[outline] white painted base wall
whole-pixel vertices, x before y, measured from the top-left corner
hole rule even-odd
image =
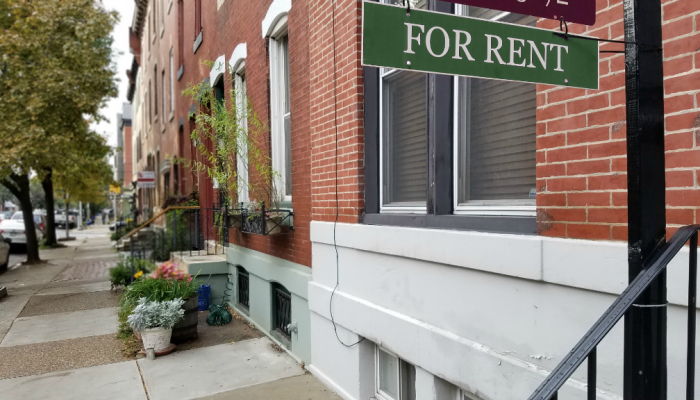
[[[626,244],[524,236],[378,226],[339,224],[337,230],[340,265],[340,285],[333,299],[333,312],[339,335],[344,342],[352,344],[364,336],[367,340],[358,346],[347,348],[336,339],[329,313],[330,294],[337,280],[332,223],[313,222],[311,230],[313,245],[312,280],[309,284],[309,306],[311,314],[312,371],[347,399],[367,399],[374,394],[374,372],[373,343],[380,344],[416,366],[486,400],[527,399],[548,373],[587,331],[627,285]],[[684,392],[686,327],[687,253],[685,249],[670,266],[668,280],[670,305],[668,314],[669,398],[681,398]],[[598,352],[598,386],[601,400],[620,398],[622,385],[622,321],[602,343]],[[560,398],[585,399],[586,363],[560,393]]]

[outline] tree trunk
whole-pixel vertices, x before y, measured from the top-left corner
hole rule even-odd
[[[13,193],[19,202],[22,210],[26,236],[27,264],[31,264],[40,263],[38,239],[35,228],[30,192],[29,176],[27,174],[19,175],[13,173],[8,179],[0,181],[4,185]]]
[[[54,188],[52,178],[52,169],[48,167],[47,173],[42,182],[42,186],[45,194],[46,202],[46,210],[47,214],[46,216],[45,239],[47,246],[53,246],[57,245],[57,240],[55,218],[55,207]]]

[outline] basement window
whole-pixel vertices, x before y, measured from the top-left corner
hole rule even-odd
[[[291,311],[292,307],[291,300],[291,293],[282,285],[275,283],[272,287],[273,321],[272,332],[274,337],[284,344],[289,348],[291,344],[291,332],[290,328],[291,320]]]
[[[377,345],[375,353],[376,355],[376,398],[379,400],[416,400],[415,380],[416,376],[416,371],[415,366],[401,359],[395,354]]]
[[[249,312],[249,272],[244,268],[238,265],[237,270],[237,302],[240,307]]]

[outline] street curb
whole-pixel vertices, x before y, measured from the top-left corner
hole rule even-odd
[[[8,293],[6,288],[5,287],[1,287],[0,290],[0,299],[1,299],[8,296]]]

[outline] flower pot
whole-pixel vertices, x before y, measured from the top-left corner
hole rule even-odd
[[[157,352],[165,350],[169,347],[172,334],[172,329],[167,329],[160,327],[141,331],[141,333],[144,349],[153,348]]]
[[[274,235],[283,233],[283,228],[282,223],[285,217],[277,216],[272,216],[274,217],[269,217],[265,219],[265,233],[268,235]]]
[[[197,338],[198,316],[198,306],[199,304],[198,297],[194,297],[186,300],[182,307],[185,312],[183,319],[174,326],[171,341],[173,343],[183,343]]]
[[[229,228],[240,229],[241,229],[242,223],[242,215],[240,214],[229,214],[228,219]]]

